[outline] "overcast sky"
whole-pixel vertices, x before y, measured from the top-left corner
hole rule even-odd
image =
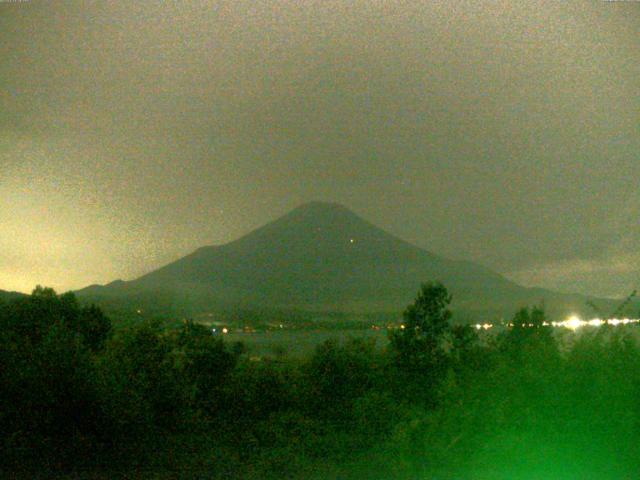
[[[31,290],[38,282],[63,290],[137,276],[204,245],[226,243],[308,200],[337,201],[392,233],[438,254],[477,261],[522,283],[593,294],[621,295],[640,285],[640,2],[452,1],[234,1],[209,3],[107,2],[80,6],[65,2],[0,3],[0,289]]]

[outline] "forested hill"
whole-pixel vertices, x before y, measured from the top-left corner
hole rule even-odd
[[[21,292],[8,291],[0,290],[0,302],[4,302],[23,297],[26,297],[26,294],[20,293]]]

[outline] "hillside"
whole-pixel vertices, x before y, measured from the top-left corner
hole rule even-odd
[[[0,302],[5,302],[20,298],[25,296],[27,295],[19,292],[9,291],[0,290]]]

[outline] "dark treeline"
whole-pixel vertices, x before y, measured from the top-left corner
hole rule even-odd
[[[81,306],[72,294],[56,295],[52,289],[37,288],[31,296],[0,305],[0,473],[4,477],[45,478],[68,476],[75,478],[409,479],[632,479],[640,469],[640,354],[634,326],[592,329],[577,333],[551,331],[544,323],[544,312],[538,308],[520,310],[513,319],[514,327],[500,334],[479,338],[474,328],[451,325],[450,298],[442,284],[426,284],[404,314],[404,328],[395,330],[385,349],[361,339],[322,343],[306,361],[283,358],[252,361],[240,344],[229,345],[202,326],[189,321],[177,328],[150,321],[118,328],[98,308]]]

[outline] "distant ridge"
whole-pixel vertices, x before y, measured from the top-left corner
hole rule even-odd
[[[178,260],[131,281],[117,281],[104,286],[92,286],[76,292],[83,298],[99,301],[160,302],[169,299],[192,313],[220,308],[272,308],[308,311],[365,312],[400,312],[413,298],[421,283],[430,280],[441,280],[454,295],[453,307],[473,317],[500,316],[510,315],[520,306],[544,301],[549,310],[559,312],[584,310],[584,298],[578,295],[565,295],[541,289],[525,288],[482,266],[471,262],[446,259],[411,244],[379,228],[337,203],[310,202],[230,243],[218,246],[205,246]]]
[[[0,301],[6,302],[20,298],[26,297],[27,295],[23,293],[12,291],[8,291],[0,290]]]

